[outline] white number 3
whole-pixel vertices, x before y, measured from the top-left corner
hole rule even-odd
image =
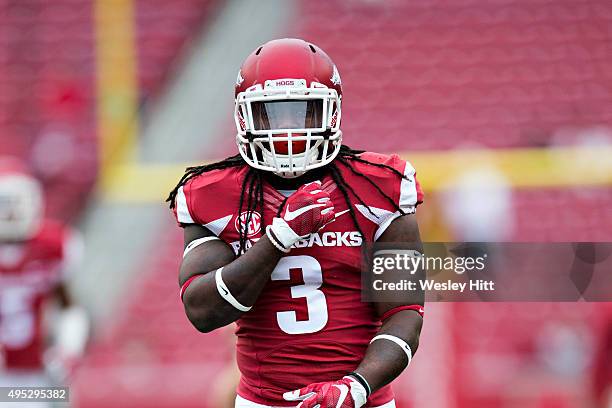
[[[278,312],[277,319],[280,329],[289,334],[303,334],[316,332],[324,328],[328,320],[328,313],[325,295],[319,289],[322,284],[322,271],[321,266],[317,260],[310,256],[300,255],[298,256],[289,256],[281,258],[271,275],[271,279],[275,281],[280,280],[290,280],[290,269],[300,269],[302,272],[304,284],[292,286],[291,291],[292,298],[305,298],[307,303],[308,315],[308,320],[297,320],[297,316],[296,312],[291,310]]]

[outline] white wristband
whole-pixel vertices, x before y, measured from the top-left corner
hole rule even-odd
[[[374,337],[370,342],[370,344],[377,340],[382,339],[391,341],[398,345],[404,351],[407,356],[408,360],[408,366],[412,359],[412,351],[409,345],[405,341],[398,337],[391,335],[385,334],[381,334]]]
[[[222,267],[215,271],[215,280],[217,289],[221,297],[224,299],[234,307],[239,310],[243,312],[247,312],[247,311],[251,310],[252,306],[248,307],[241,304],[231,293],[225,284],[222,279],[222,271],[223,267]]]
[[[203,237],[192,241],[188,244],[184,250],[183,257],[183,258],[192,250],[198,246],[204,243],[215,240],[219,240],[221,239],[215,236],[206,236],[208,237]]]

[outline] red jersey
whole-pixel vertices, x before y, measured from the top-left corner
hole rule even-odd
[[[372,304],[361,302],[361,247],[363,239],[355,227],[343,195],[329,175],[322,179],[322,188],[328,191],[335,206],[336,220],[308,238],[296,243],[290,253],[281,258],[254,306],[237,321],[237,361],[242,375],[238,390],[240,396],[256,403],[274,406],[295,406],[283,400],[282,394],[315,382],[336,380],[357,368],[364,355],[370,340],[377,332],[381,324]],[[180,224],[202,224],[237,251],[239,239],[238,226],[247,216],[237,214],[242,182],[248,170],[246,166],[211,171],[191,179],[179,190],[176,201],[175,214]],[[414,167],[397,157],[364,152],[361,157],[371,162],[387,164],[405,175],[405,180],[387,169],[352,161],[354,169],[368,177],[407,213],[413,213],[422,199],[422,193],[415,176]],[[338,167],[344,179],[371,209],[374,215],[351,195],[351,199],[360,228],[369,241],[377,239],[399,213],[369,182],[339,163]],[[254,213],[247,228],[250,245],[262,236],[262,215],[266,225],[270,224],[286,196],[266,183],[264,187],[264,214]],[[387,385],[369,397],[368,406],[382,405],[394,399],[391,387]]]
[[[0,243],[0,371],[3,364],[6,369],[42,369],[42,356],[44,349],[44,334],[42,329],[43,315],[43,303],[62,280],[62,274],[67,258],[69,237],[73,234],[61,224],[45,221],[37,234],[29,240],[18,243]]]

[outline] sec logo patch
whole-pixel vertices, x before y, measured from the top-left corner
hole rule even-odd
[[[247,230],[247,237],[251,237],[260,233],[261,229],[261,216],[258,212],[254,211],[251,216],[248,225],[246,225],[247,220],[248,216],[248,212],[244,210],[235,220],[235,227],[238,232],[242,231]]]

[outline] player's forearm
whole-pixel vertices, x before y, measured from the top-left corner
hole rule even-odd
[[[269,281],[272,272],[282,253],[264,236],[244,254],[238,258],[226,264],[213,265],[209,264],[197,266],[203,270],[188,275],[203,275],[191,283],[184,293],[183,300],[187,316],[197,329],[204,332],[208,332],[236,321],[244,312],[236,308],[220,295],[215,278],[215,273],[209,273],[212,266],[215,270],[223,265],[222,278],[227,288],[240,304],[250,307],[254,304],[265,286]],[[182,267],[192,269],[191,262],[184,262]]]
[[[370,386],[373,392],[394,380],[408,366],[408,358],[404,350],[396,344],[387,340],[378,340],[371,343],[367,349],[365,357],[355,371],[363,376]],[[422,317],[413,311],[409,310],[405,310],[398,313],[389,318],[379,330],[378,334],[386,334],[394,336],[404,340],[410,347],[412,354],[416,353],[419,344],[419,340],[422,323]]]
[[[270,241],[268,237],[264,235],[246,253],[229,264],[223,270],[223,278],[226,284],[236,298],[243,304],[250,306],[255,303],[264,287],[269,282],[271,274],[283,254]]]

